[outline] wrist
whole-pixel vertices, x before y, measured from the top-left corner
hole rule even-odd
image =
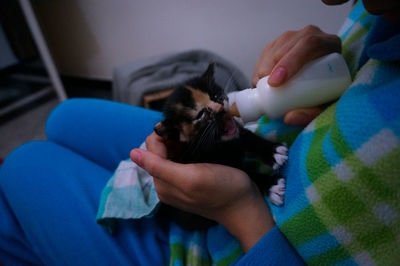
[[[257,191],[244,200],[229,208],[224,213],[223,217],[218,222],[224,226],[227,230],[239,240],[244,251],[247,252],[252,247],[268,232],[275,226],[275,223],[268,206],[259,192]]]

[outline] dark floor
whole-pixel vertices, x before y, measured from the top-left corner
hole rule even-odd
[[[50,80],[43,65],[39,59],[33,60],[29,60],[0,71],[0,124],[21,114],[29,110],[35,106],[47,101],[55,97],[55,94],[51,88]],[[61,78],[68,98],[79,97],[90,97],[107,99],[111,99],[111,81],[104,81],[84,79],[84,78],[62,76]],[[40,97],[28,104],[21,106],[10,112],[7,107],[15,105],[15,103],[34,94],[40,94]],[[42,91],[47,88],[46,92],[40,93],[41,89]],[[6,113],[1,111],[6,109]]]
[[[51,88],[49,79],[43,66],[39,60],[32,60],[4,69],[0,71],[0,160],[5,158],[11,151],[20,145],[28,141],[45,139],[45,123],[48,116],[51,111],[59,102],[54,91]],[[111,86],[111,81],[106,81],[92,80],[74,77],[61,77],[68,98],[81,97],[86,97],[106,99],[111,99],[112,95]],[[39,94],[41,96],[31,102],[20,105],[16,104],[35,94]],[[10,112],[10,106],[13,107]],[[15,104],[18,107],[14,108]]]

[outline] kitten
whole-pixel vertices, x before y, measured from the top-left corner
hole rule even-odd
[[[281,205],[283,201],[284,180],[275,175],[267,175],[259,173],[243,164],[245,153],[249,153],[259,158],[267,165],[276,170],[287,161],[287,149],[284,144],[271,142],[255,134],[241,126],[224,108],[227,104],[227,97],[222,88],[216,84],[214,77],[214,66],[212,62],[202,76],[192,79],[185,84],[176,88],[166,101],[164,108],[164,120],[155,125],[154,130],[160,137],[179,143],[180,148],[178,153],[168,154],[171,160],[181,163],[210,163],[221,164],[241,169],[247,173],[264,195],[268,194],[272,202],[277,205]],[[186,229],[193,230],[207,228],[215,223],[199,216],[178,210],[171,207],[164,207],[165,213],[169,213],[169,216]]]

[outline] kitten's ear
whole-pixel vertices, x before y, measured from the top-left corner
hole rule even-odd
[[[214,72],[215,64],[214,62],[210,62],[210,63],[206,71],[203,73],[202,78],[203,78],[210,81],[214,81]]]
[[[166,138],[168,137],[168,133],[166,128],[163,122],[159,122],[154,126],[154,130],[156,134],[162,137]]]

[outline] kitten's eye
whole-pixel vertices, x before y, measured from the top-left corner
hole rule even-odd
[[[197,115],[195,118],[195,120],[199,120],[204,118],[205,114],[205,109],[202,109]]]

